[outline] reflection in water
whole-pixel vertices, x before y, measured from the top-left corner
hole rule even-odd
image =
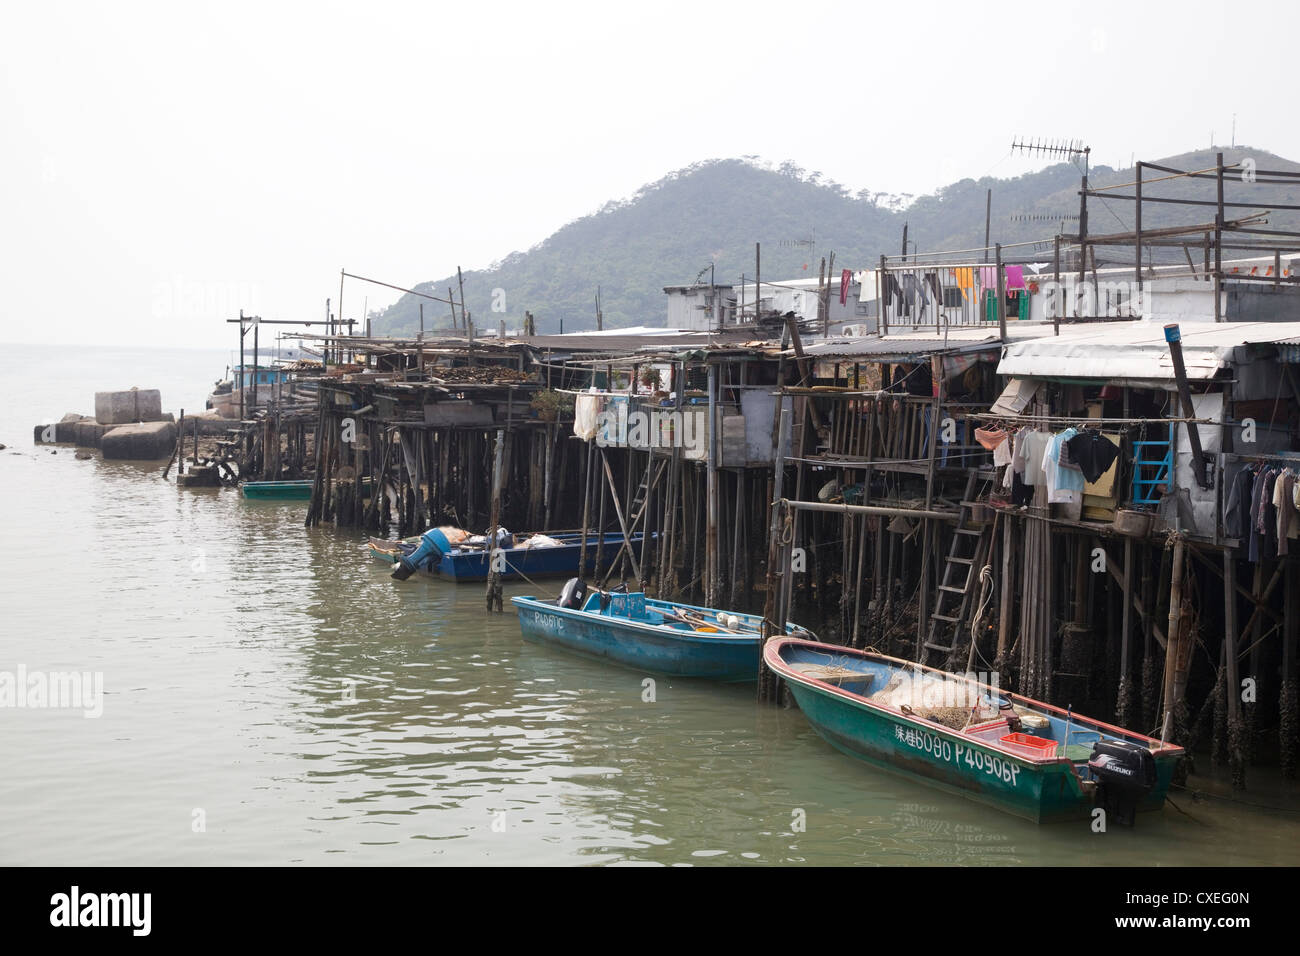
[[[758,707],[749,688],[658,678],[655,703],[642,702],[642,675],[522,641],[514,614],[486,614],[482,587],[413,579],[400,585],[362,551],[363,536],[302,528],[302,503],[246,502],[230,491],[181,491],[157,478],[158,467],[87,461],[22,444],[31,412],[0,412],[0,440],[16,449],[0,453],[0,519],[18,546],[5,549],[0,596],[6,620],[0,668],[103,670],[107,697],[101,720],[60,711],[0,710],[0,863],[634,863],[991,864],[1295,863],[1299,859],[1297,814],[1175,798],[1183,808],[1141,818],[1137,830],[1094,835],[1085,824],[1040,827],[860,765],[821,742],[798,711]],[[26,372],[32,393],[85,386]],[[77,401],[45,395],[47,405],[76,407]],[[507,584],[507,595],[534,592],[530,584]],[[191,381],[210,380],[206,364]],[[1267,802],[1296,801],[1284,791]]]

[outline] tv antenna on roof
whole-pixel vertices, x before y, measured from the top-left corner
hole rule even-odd
[[[1038,155],[1064,156],[1073,160],[1082,155],[1084,162],[1084,174],[1087,175],[1090,149],[1081,139],[1014,139],[1011,145],[1012,152],[1020,151],[1027,154]]]

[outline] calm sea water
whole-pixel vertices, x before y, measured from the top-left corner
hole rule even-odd
[[[1246,804],[1175,796],[1180,808],[1142,817],[1136,830],[1094,835],[1084,825],[1036,826],[862,766],[821,742],[798,711],[756,706],[751,689],[660,679],[655,703],[642,702],[642,675],[521,641],[515,615],[485,613],[482,588],[415,579],[399,585],[361,551],[362,535],[302,528],[305,504],[246,503],[233,490],[185,491],[159,478],[160,467],[74,459],[71,447],[34,447],[31,426],[71,411],[92,412],[95,389],[158,387],[167,409],[197,409],[230,357],[224,352],[9,347],[0,429],[0,516],[0,671],[98,671],[104,674],[104,713],[94,720],[75,710],[0,709],[0,864],[524,863],[529,864],[1275,864],[1300,862],[1300,817],[1295,789],[1255,771]],[[1221,781],[1193,777],[1193,786],[1223,791]],[[507,585],[507,597],[533,589]]]

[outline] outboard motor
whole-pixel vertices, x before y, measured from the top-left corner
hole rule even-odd
[[[1154,788],[1156,781],[1156,767],[1154,757],[1145,746],[1125,741],[1111,740],[1098,740],[1094,745],[1088,764],[1097,782],[1097,803],[1105,809],[1107,817],[1124,826],[1134,826],[1137,805]]]
[[[996,700],[998,708],[998,715],[1007,721],[1008,729],[1009,733],[1020,733],[1023,729],[1022,721],[1016,712],[1010,700],[999,696]]]
[[[392,578],[399,581],[405,581],[415,572],[416,568],[414,564],[410,561],[408,557],[401,557],[394,565],[391,575]]]
[[[587,587],[585,581],[579,578],[571,578],[565,584],[557,600],[557,605],[562,608],[580,609],[586,597]]]

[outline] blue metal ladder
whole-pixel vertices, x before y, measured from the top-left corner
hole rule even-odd
[[[1167,441],[1139,441],[1133,443],[1134,465],[1132,480],[1132,503],[1136,505],[1146,504],[1153,505],[1159,504],[1161,496],[1158,490],[1162,491],[1169,484],[1172,475],[1173,459],[1172,442]],[[1144,474],[1144,469],[1154,469],[1150,478]],[[1158,455],[1161,457],[1146,457],[1149,455]]]

